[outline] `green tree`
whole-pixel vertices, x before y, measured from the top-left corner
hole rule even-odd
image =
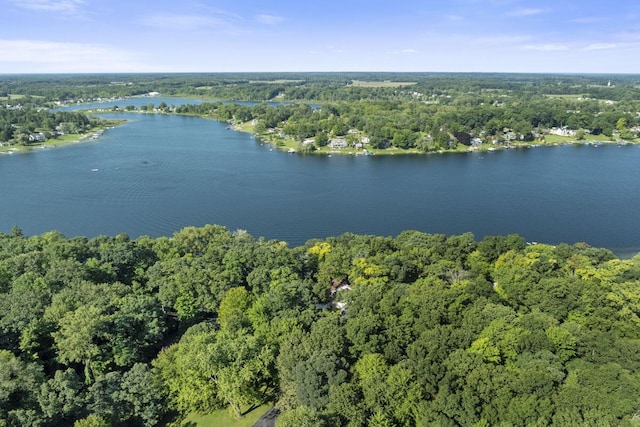
[[[122,421],[132,422],[134,420],[140,420],[142,425],[149,427],[157,425],[165,412],[165,391],[158,379],[152,372],[146,364],[138,363],[123,375],[120,390],[118,393],[118,400],[126,407],[121,412],[132,418],[126,418],[121,416]]]
[[[38,397],[39,404],[42,412],[52,424],[57,425],[69,424],[73,420],[83,413],[85,405],[85,392],[83,383],[73,369],[69,368],[65,371],[57,370],[53,377],[41,385]]]
[[[0,350],[0,422],[14,419],[25,421],[29,419],[34,420],[38,419],[37,414],[38,405],[37,400],[39,388],[44,379],[42,368],[36,364],[22,361],[7,350]],[[18,422],[16,425],[23,425]],[[9,425],[14,425],[9,421]]]
[[[102,418],[96,415],[92,414],[80,420],[75,421],[73,427],[111,427],[109,423]]]
[[[95,376],[105,369],[104,348],[99,345],[103,341],[107,331],[106,315],[99,308],[89,305],[84,305],[66,314],[60,321],[60,329],[52,334],[58,351],[58,358],[60,362],[65,364],[74,363],[81,363],[84,367],[85,381],[88,383],[92,382]]]

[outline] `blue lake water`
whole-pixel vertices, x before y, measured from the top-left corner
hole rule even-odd
[[[197,118],[166,115],[118,114],[105,116],[130,120],[127,124],[107,131],[98,140],[63,147],[37,150],[28,154],[0,155],[0,231],[7,232],[16,224],[27,234],[38,234],[54,229],[70,236],[128,233],[131,237],[170,235],[186,225],[222,224],[232,230],[243,228],[255,236],[285,240],[293,247],[315,237],[321,238],[346,232],[393,236],[409,228],[431,233],[459,234],[469,231],[478,237],[518,233],[530,241],[553,243],[582,241],[623,254],[640,251],[640,228],[636,217],[640,209],[640,146],[557,146],[478,153],[413,156],[307,156],[280,152],[258,142],[251,135],[227,130],[224,123]]]

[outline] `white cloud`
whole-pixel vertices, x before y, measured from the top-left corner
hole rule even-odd
[[[3,69],[14,69],[18,72],[24,72],[23,68],[40,72],[104,72],[105,70],[119,72],[131,71],[130,72],[149,70],[150,69],[139,62],[140,54],[135,52],[127,51],[103,45],[76,43],[67,43],[39,40],[6,40],[0,39],[0,63]]]
[[[18,7],[30,10],[49,12],[57,12],[67,14],[74,14],[79,12],[81,7],[87,3],[83,0],[12,0],[12,3]]]
[[[629,42],[639,42],[640,40],[640,32],[628,31],[627,32],[623,32],[612,35],[618,39],[620,39]]]
[[[328,45],[327,48],[328,51],[332,53],[345,53],[345,50],[339,47],[337,47],[333,45]]]
[[[406,49],[402,49],[390,52],[391,54],[396,55],[410,55],[414,54],[418,52],[416,49],[408,48],[404,48]]]
[[[520,35],[512,35],[506,34],[504,35],[491,36],[483,37],[478,37],[473,39],[469,41],[475,44],[485,45],[494,47],[497,46],[502,46],[517,43],[522,43],[532,39],[530,36]]]
[[[521,17],[538,15],[546,12],[544,9],[538,9],[528,8],[530,9],[524,8],[520,8],[522,9],[517,9],[507,13],[508,16]]]
[[[451,21],[461,21],[465,19],[464,17],[459,15],[455,15],[451,14],[452,15],[447,15],[447,19]]]
[[[604,21],[604,19],[600,17],[585,17],[581,18],[576,18],[565,21],[569,23],[585,24],[589,24],[598,23]]]
[[[565,45],[555,44],[542,44],[540,45],[528,45],[523,47],[523,49],[527,50],[542,51],[564,51],[569,50],[569,47]]]
[[[209,28],[232,30],[236,30],[236,24],[242,20],[238,15],[221,11],[209,11],[205,14],[184,14],[156,13],[148,16],[137,21],[143,25],[159,29],[171,31],[196,31]]]
[[[213,17],[196,15],[184,15],[162,14],[155,14],[142,19],[140,22],[144,25],[151,27],[169,30],[179,30],[183,31],[188,30],[198,30],[203,28],[212,27],[225,23],[225,21],[221,19]]]
[[[256,16],[255,20],[259,22],[260,23],[268,25],[275,25],[279,24],[284,21],[283,17],[265,14],[260,14]]]
[[[617,47],[617,45],[612,43],[596,43],[588,46],[584,49],[589,51],[592,50],[597,50],[612,49]]]

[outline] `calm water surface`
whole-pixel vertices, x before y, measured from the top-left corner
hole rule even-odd
[[[105,117],[126,118],[131,122],[106,132],[99,140],[53,149],[42,149],[28,154],[0,155],[0,231],[7,232],[16,224],[27,234],[39,234],[55,228],[68,236],[128,233],[131,237],[169,235],[187,225],[221,224],[232,230],[247,229],[252,235],[285,240],[295,247],[312,238],[350,232],[393,236],[408,228],[431,233],[457,234],[469,231],[477,236],[519,233],[529,241],[553,243],[584,241],[592,245],[607,247],[621,254],[640,251],[640,229],[636,220],[640,207],[640,146],[566,146],[477,153],[418,156],[305,156],[279,152],[245,134],[227,130],[225,123],[181,116],[128,114]]]

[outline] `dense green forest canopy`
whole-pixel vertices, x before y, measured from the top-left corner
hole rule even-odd
[[[529,245],[518,235],[486,237],[477,242],[471,234],[452,236],[406,231],[394,238],[346,234],[292,248],[282,241],[256,239],[246,233],[213,226],[185,228],[170,237],[130,239],[127,235],[68,238],[55,231],[28,238],[17,228],[0,236],[0,426],[101,425],[154,426],[196,411],[202,413],[225,407],[238,414],[263,401],[274,402],[281,410],[279,426],[425,426],[638,425],[640,394],[640,257],[621,261],[609,251],[584,245]]]

